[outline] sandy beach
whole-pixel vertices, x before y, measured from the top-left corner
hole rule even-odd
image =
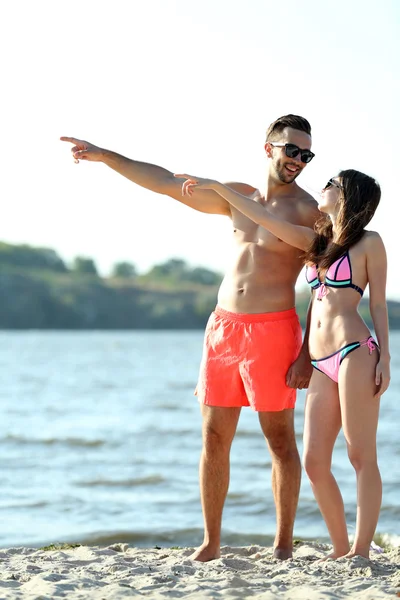
[[[187,559],[193,548],[161,548],[147,549],[131,547],[124,543],[111,545],[105,548],[84,546],[52,550],[17,548],[0,550],[1,571],[0,584],[0,598],[7,599],[49,600],[56,598],[105,600],[138,597],[148,597],[155,600],[169,598],[199,599],[203,598],[218,599],[255,598],[261,600],[290,599],[302,600],[339,599],[344,598],[374,600],[400,597],[400,547],[380,554],[375,552],[369,561],[359,557],[349,560],[344,559],[317,563],[317,559],[325,555],[329,547],[324,544],[297,542],[293,559],[283,562],[272,559],[272,548],[258,546],[238,547],[223,546],[220,559],[203,564]]]

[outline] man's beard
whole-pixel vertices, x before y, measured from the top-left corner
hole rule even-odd
[[[285,164],[289,164],[291,163],[286,163],[284,164],[281,160],[277,160],[275,167],[276,174],[279,180],[283,183],[284,183],[288,184],[293,182],[298,176],[301,173],[302,169],[297,170],[296,172],[292,174],[288,172],[285,168]]]

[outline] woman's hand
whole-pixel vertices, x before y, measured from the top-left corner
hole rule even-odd
[[[186,174],[174,174],[174,177],[181,179],[186,179],[182,185],[182,195],[185,196],[185,195],[192,196],[193,192],[196,187],[200,189],[215,189],[215,186],[219,183],[215,180],[196,177]]]
[[[388,388],[390,381],[390,363],[389,359],[380,359],[376,367],[375,382],[379,388],[375,394],[373,399],[379,399]]]

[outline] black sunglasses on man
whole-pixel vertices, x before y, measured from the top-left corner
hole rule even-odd
[[[271,146],[278,147],[284,147],[286,156],[290,158],[295,158],[300,152],[300,158],[302,163],[308,163],[314,158],[315,154],[311,150],[307,149],[300,149],[297,145],[290,143],[280,143],[270,142]]]

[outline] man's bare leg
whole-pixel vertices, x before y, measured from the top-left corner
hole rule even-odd
[[[285,560],[292,556],[293,544],[293,530],[299,495],[301,478],[301,465],[296,443],[294,429],[294,409],[288,409],[278,412],[260,412],[258,417],[272,457],[272,486],[276,509],[277,530],[274,545],[274,557]]]
[[[220,557],[220,543],[222,516],[223,508],[229,485],[229,458],[232,441],[236,431],[241,409],[235,407],[225,408],[202,405],[203,427],[203,445],[200,463],[200,487],[202,507],[204,522],[204,540],[202,545],[188,558],[204,562],[215,559]]]

